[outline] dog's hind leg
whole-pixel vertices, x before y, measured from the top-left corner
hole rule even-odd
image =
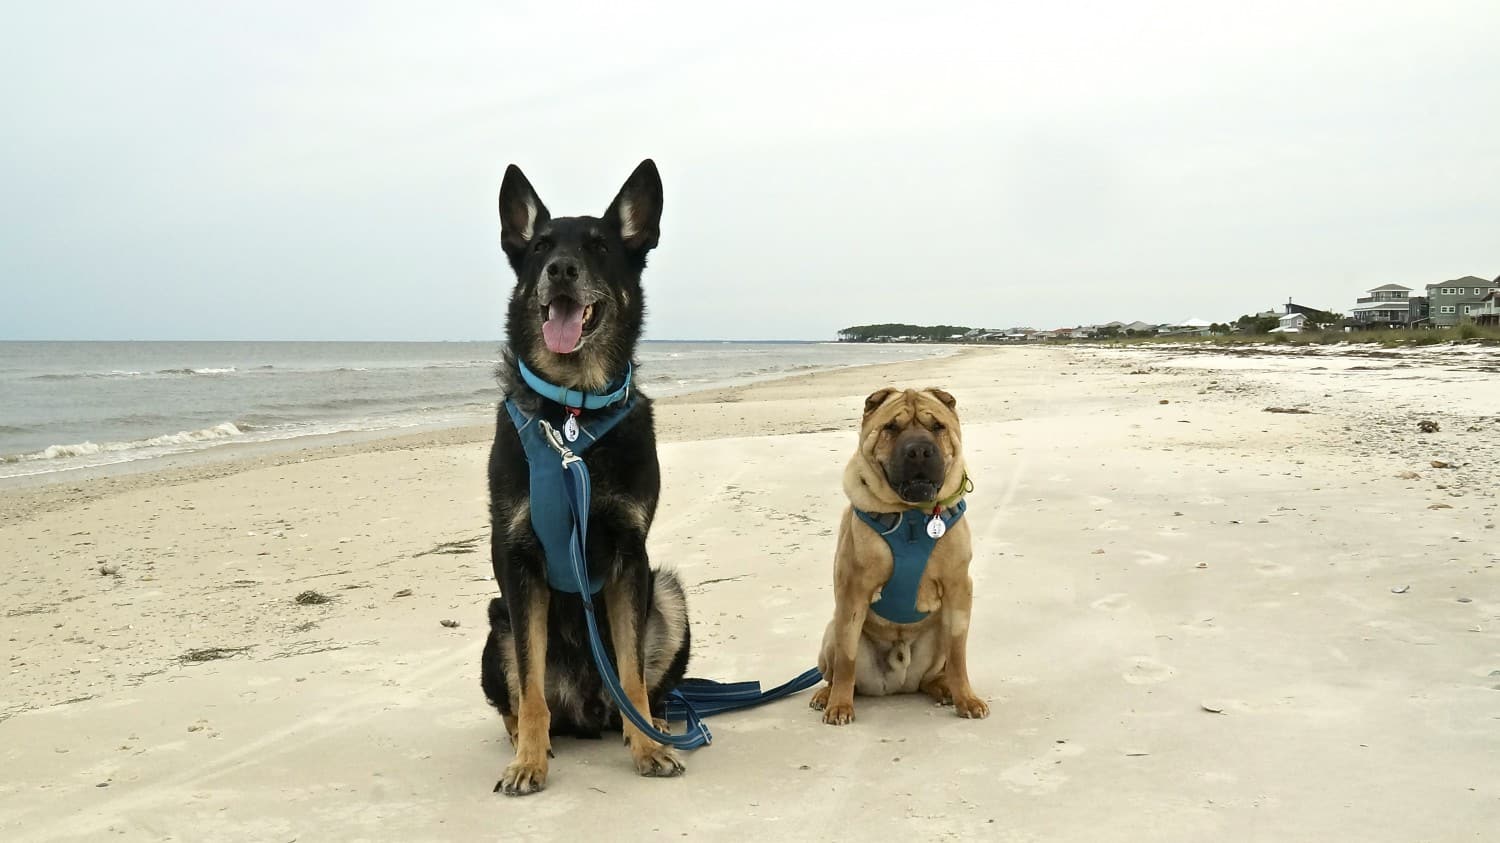
[[[660,731],[667,731],[665,695],[680,684],[685,674],[690,657],[691,636],[684,590],[675,574],[667,570],[653,570],[651,577],[650,599],[643,647],[645,683],[655,726]]]
[[[953,705],[953,696],[948,687],[946,674],[949,646],[946,632],[939,615],[937,623],[931,624],[913,640],[909,684],[916,683],[905,690],[919,690],[933,699],[939,705]]]
[[[622,687],[630,704],[648,721],[652,716],[645,678],[643,659],[644,631],[647,620],[651,586],[651,573],[646,564],[626,564],[620,575],[606,585],[604,591],[617,669]],[[684,767],[674,750],[649,738],[629,720],[622,717],[622,729],[638,773],[644,776],[676,776],[684,771]],[[644,547],[640,555],[644,563]]]
[[[526,795],[543,789],[546,783],[550,750],[550,712],[545,696],[545,669],[547,653],[548,612],[550,593],[546,587],[535,583],[520,585],[518,577],[516,582],[506,584],[505,594],[512,624],[512,639],[515,643],[518,678],[516,728],[516,756],[495,786],[495,790],[511,795]]]

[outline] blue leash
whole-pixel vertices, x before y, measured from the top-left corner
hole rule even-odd
[[[697,718],[752,707],[788,696],[812,687],[822,680],[822,673],[815,667],[777,687],[763,692],[758,681],[723,683],[712,680],[693,678],[684,679],[675,690],[669,693],[667,700],[667,719],[671,721],[688,720],[690,728]]]
[[[686,720],[686,731],[681,736],[658,731],[651,720],[641,714],[627,697],[607,656],[598,628],[592,592],[587,588],[580,588],[592,655],[600,675],[622,715],[650,738],[660,743],[683,749],[694,749],[712,743],[712,736],[702,718],[713,714],[756,706],[810,688],[822,679],[820,672],[813,668],[778,687],[762,693],[758,682],[721,683],[703,679],[687,679],[667,695],[668,720]],[[573,572],[579,584],[589,583],[585,551],[591,489],[588,469],[584,461],[570,450],[553,427],[542,419],[542,432],[547,441],[560,455],[566,480],[565,491],[572,517],[569,551]]]

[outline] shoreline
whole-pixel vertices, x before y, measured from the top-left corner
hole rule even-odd
[[[397,450],[420,450],[492,441],[494,431],[493,408],[467,421],[413,425],[418,429],[400,428],[322,433],[257,442],[227,442],[209,448],[145,459],[0,479],[0,526],[26,520],[37,514],[97,500],[136,489],[179,484],[204,479],[228,477],[242,472],[332,458]],[[834,373],[883,367],[901,367],[957,358],[977,350],[949,345],[947,354],[913,360],[853,364],[805,371],[793,371],[766,378],[712,385],[651,400],[657,408],[709,403],[736,403],[749,391],[766,385],[812,383],[817,377]],[[657,422],[657,441],[668,442],[684,434],[659,412]]]
[[[472,420],[435,422],[404,427],[322,433],[257,442],[229,442],[209,448],[147,459],[0,479],[0,526],[21,521],[37,513],[99,499],[130,490],[230,476],[246,471],[365,453],[436,448],[492,441],[494,428],[493,410],[473,413]],[[1292,345],[1273,343],[1254,345],[1216,345],[1204,343],[1057,344],[1052,346],[946,344],[947,354],[913,360],[851,364],[699,388],[652,399],[657,410],[657,442],[679,441],[685,434],[676,417],[661,411],[666,408],[693,408],[685,412],[715,420],[718,426],[711,438],[731,437],[737,421],[727,408],[707,409],[700,405],[734,405],[745,401],[758,387],[817,387],[822,375],[894,367],[901,369],[976,355],[1004,354],[1029,349],[1041,352],[1127,357],[1133,355],[1144,361],[1181,356],[1188,359],[1221,357],[1227,360],[1336,358],[1396,360],[1398,367],[1426,363],[1441,369],[1471,369],[1481,372],[1500,372],[1500,349],[1481,344],[1468,343],[1391,349],[1372,343],[1337,345]],[[796,421],[795,414],[757,419],[780,433],[805,433],[814,428]],[[808,399],[820,398],[815,388],[805,391]],[[1212,369],[1211,361],[1191,367]],[[1461,356],[1480,360],[1437,359]]]
[[[458,406],[412,415],[409,423],[370,428],[362,427],[354,420],[321,422],[325,425],[355,425],[346,429],[306,432],[268,438],[224,438],[202,446],[176,452],[131,458],[91,465],[79,465],[0,477],[0,499],[8,492],[129,475],[158,473],[186,467],[244,460],[259,455],[323,448],[491,425],[496,407],[466,409]],[[656,402],[708,392],[716,392],[818,373],[941,359],[962,351],[961,347],[950,344],[924,344],[943,352],[904,360],[863,362],[833,365],[810,364],[761,375],[738,375],[680,390],[664,383],[645,387],[650,393],[664,386],[665,396],[652,396]],[[12,465],[34,463],[45,466],[51,459],[36,459],[33,452],[6,457]],[[735,345],[837,345],[832,343],[766,341],[759,343],[723,343]],[[53,444],[51,448],[72,449],[95,443]],[[159,438],[191,435],[183,431],[168,431],[155,435]],[[244,427],[240,423],[231,421],[226,424]],[[119,443],[100,443],[107,446]]]

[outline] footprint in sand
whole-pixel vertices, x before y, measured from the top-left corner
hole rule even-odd
[[[1132,659],[1130,666],[1121,677],[1128,683],[1136,685],[1156,684],[1172,678],[1175,674],[1175,669],[1149,657],[1140,656]]]
[[[1150,566],[1161,565],[1171,560],[1167,555],[1145,550],[1137,550],[1133,552],[1136,558],[1136,563],[1141,565]]]
[[[1128,593],[1114,593],[1098,599],[1089,604],[1092,609],[1104,611],[1116,611],[1129,607]]]
[[[1214,617],[1206,617],[1197,620],[1178,624],[1178,628],[1191,635],[1206,636],[1214,636],[1221,635],[1224,631],[1215,622]]]
[[[1279,563],[1267,561],[1257,564],[1255,569],[1258,573],[1268,576],[1287,576],[1291,574],[1296,570],[1293,567]]]
[[[1001,780],[1014,790],[1036,794],[1054,792],[1070,778],[1063,772],[1063,759],[1079,756],[1085,752],[1084,748],[1074,744],[1054,744],[1047,755],[1007,767],[1000,775]]]

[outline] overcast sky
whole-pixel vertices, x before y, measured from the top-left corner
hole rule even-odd
[[[1500,3],[1238,2],[786,4],[512,3],[24,3],[8,7],[0,64],[0,339],[496,339],[512,279],[499,247],[495,197],[506,163],[519,163],[555,215],[601,212],[640,158],[656,158],[667,192],[661,242],[646,276],[651,339],[830,338],[846,324],[892,321],[1048,328],[1108,320],[1228,319],[1287,300],[1346,311],[1363,288],[1500,272]]]

